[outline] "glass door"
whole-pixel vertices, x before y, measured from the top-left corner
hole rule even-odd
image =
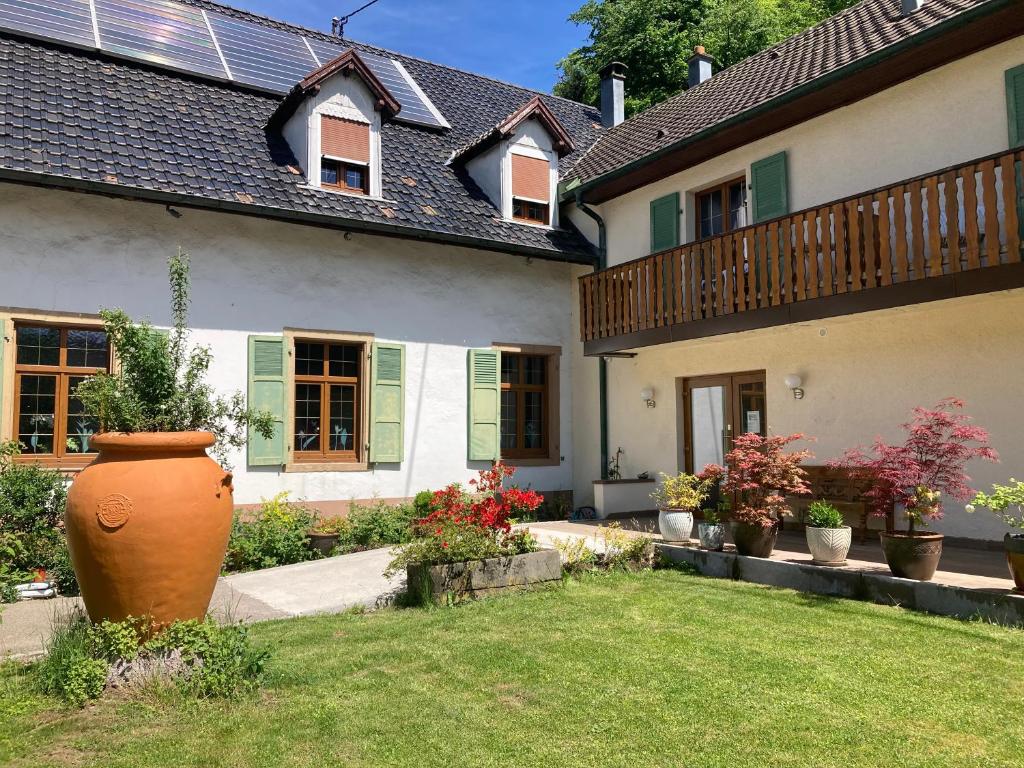
[[[758,372],[693,378],[684,381],[685,432],[684,447],[686,472],[699,472],[709,463],[723,464],[725,455],[731,448],[735,436],[750,432],[766,436],[767,430],[765,372]]]

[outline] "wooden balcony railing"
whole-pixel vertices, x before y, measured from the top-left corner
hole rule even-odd
[[[1021,230],[1024,202],[1021,172],[1024,150],[1019,149],[975,161],[631,261],[580,277],[581,333],[584,342],[753,311],[1021,261]]]

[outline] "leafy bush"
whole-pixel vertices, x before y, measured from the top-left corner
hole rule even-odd
[[[650,496],[659,509],[670,509],[693,510],[699,508],[702,502],[707,499],[713,486],[717,484],[717,476],[707,476],[682,473],[672,476],[661,472],[662,482]]]
[[[412,538],[412,528],[414,523],[420,516],[415,505],[389,505],[379,502],[373,507],[353,505],[345,522],[339,531],[341,538],[339,542],[339,551],[350,552],[399,545],[409,542]]]
[[[703,522],[712,525],[718,524],[727,519],[730,509],[730,504],[728,500],[723,499],[718,501],[716,507],[707,507],[702,510]]]
[[[246,512],[236,511],[233,522],[224,566],[227,571],[243,571],[256,570],[295,563],[317,558],[319,554],[307,546],[307,533],[315,525],[317,517],[314,512],[301,505],[286,501],[289,494],[286,490],[268,500],[264,499],[258,511]]]
[[[266,438],[272,437],[274,428],[272,413],[247,408],[241,391],[227,397],[216,394],[206,380],[212,357],[209,348],[190,345],[187,318],[189,303],[189,256],[180,251],[168,260],[173,328],[168,335],[157,333],[147,322],[135,323],[121,310],[101,310],[105,331],[121,363],[116,373],[98,373],[85,379],[76,389],[75,396],[81,401],[86,412],[98,415],[102,431],[135,432],[174,432],[202,430],[212,432],[218,441],[210,453],[225,465],[229,449],[243,447],[249,427]]]
[[[556,539],[552,542],[561,555],[563,570],[568,574],[573,575],[592,570],[598,565],[598,557],[593,548],[589,546],[585,538],[575,538],[573,539]]]
[[[434,492],[427,490],[418,492],[414,498],[413,504],[415,511],[417,517],[421,518],[426,517],[437,510],[434,501]]]
[[[653,567],[655,552],[652,539],[648,536],[632,536],[622,529],[620,523],[614,522],[598,528],[598,538],[602,541],[604,550],[601,557],[601,565],[610,570],[635,570]]]
[[[1020,529],[1024,529],[1024,483],[1011,478],[1008,485],[994,484],[991,495],[979,491],[975,496],[972,502],[966,508],[969,513],[973,513],[976,507],[985,507],[1000,517],[1006,525]]]
[[[20,449],[15,441],[0,443],[0,603],[17,599],[12,586],[32,579],[36,571],[43,570],[63,595],[73,595],[79,592],[71,565],[63,528],[63,517],[67,493],[65,479],[59,472],[36,464],[14,461]]]
[[[516,555],[534,551],[537,544],[526,530],[512,531],[510,520],[533,513],[543,500],[535,491],[520,489],[514,486],[503,488],[504,481],[514,475],[516,469],[498,462],[490,470],[480,470],[478,478],[469,482],[476,494],[467,493],[457,482],[434,494],[434,512],[416,522],[413,529],[414,539],[397,551],[386,573],[394,573],[411,564],[438,564]]]
[[[806,515],[806,524],[811,527],[829,529],[835,529],[844,527],[844,520],[839,510],[828,502],[818,500],[811,503],[808,508]]]
[[[148,639],[149,625],[145,619],[130,618],[122,622],[105,621],[93,626],[79,613],[58,623],[44,659],[35,667],[36,679],[42,692],[60,697],[70,705],[79,707],[101,695],[109,680],[131,680],[132,666],[153,671],[156,677],[141,676],[135,679],[148,682],[159,678],[160,674],[171,677],[181,692],[198,697],[232,697],[255,689],[262,682],[268,651],[252,646],[246,627],[239,625],[220,626],[211,619],[176,622]]]

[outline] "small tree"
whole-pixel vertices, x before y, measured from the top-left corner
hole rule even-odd
[[[970,478],[964,470],[971,459],[998,461],[998,453],[988,444],[989,435],[986,429],[971,424],[971,418],[962,412],[965,402],[957,398],[942,399],[933,409],[914,407],[912,420],[901,425],[907,436],[903,444],[889,444],[877,437],[869,451],[861,447],[848,449],[841,460],[832,462],[832,466],[845,469],[870,481],[872,487],[865,493],[874,515],[885,516],[898,505],[903,507],[908,524],[907,533],[913,534],[917,526],[926,526],[929,521],[942,517],[942,495],[966,502],[974,493],[969,486]]]
[[[157,432],[209,431],[215,435],[216,443],[211,453],[224,466],[226,462],[228,449],[244,446],[248,426],[267,439],[273,436],[273,415],[268,412],[248,409],[241,391],[225,396],[216,394],[206,380],[212,358],[209,348],[190,344],[187,317],[189,305],[189,256],[180,250],[168,260],[173,327],[168,334],[157,331],[147,322],[136,323],[122,310],[100,310],[105,330],[120,362],[119,370],[114,373],[98,373],[85,379],[75,390],[87,413],[97,414],[101,430],[130,433]]]
[[[811,492],[805,481],[806,472],[798,466],[813,455],[807,450],[785,452],[784,447],[805,438],[803,434],[763,437],[752,432],[736,437],[733,448],[725,457],[726,467],[707,465],[700,476],[724,478],[721,486],[723,493],[736,495],[738,502],[732,516],[735,521],[767,528],[777,524],[789,510],[785,496],[805,494]]]

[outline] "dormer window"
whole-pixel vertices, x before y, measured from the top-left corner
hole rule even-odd
[[[537,157],[529,156],[513,151],[511,156],[512,184],[512,219],[546,225],[550,224],[551,162],[545,157]]]
[[[370,132],[370,124],[326,115],[321,115],[321,169],[320,180],[322,186],[356,194],[369,194]]]

